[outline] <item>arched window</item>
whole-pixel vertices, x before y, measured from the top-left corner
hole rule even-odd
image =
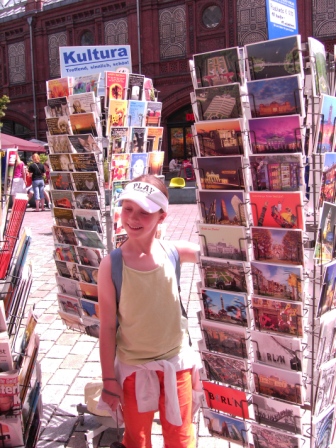
[[[222,12],[219,6],[215,5],[213,5],[208,7],[203,11],[202,18],[203,23],[207,28],[212,29],[217,27],[221,21],[222,19]]]
[[[80,44],[82,46],[87,46],[94,45],[94,36],[92,32],[90,31],[86,31],[82,34]]]

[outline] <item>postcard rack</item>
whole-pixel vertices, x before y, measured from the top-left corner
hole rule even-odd
[[[234,444],[263,448],[283,444],[289,447],[332,447],[336,442],[336,379],[336,313],[335,290],[336,264],[336,158],[335,145],[336,107],[335,62],[325,51],[323,44],[311,37],[303,44],[300,35],[249,44],[242,48],[232,48],[194,55],[190,65],[194,89],[191,100],[196,120],[192,130],[196,154],[194,161],[197,176],[199,220],[197,226],[201,249],[199,290],[208,292],[207,303],[199,292],[201,311],[199,316],[202,338],[199,344],[203,368],[202,375],[205,393],[203,412],[205,423],[211,434],[224,440],[229,447]],[[207,114],[213,95],[225,94],[230,104],[239,100],[217,81],[215,86],[209,83],[214,64],[233,74],[231,83],[237,83],[242,97],[246,98],[237,121],[235,114],[212,121]],[[216,400],[209,401],[209,392],[218,397],[230,387],[232,400],[246,400],[248,407],[244,415]],[[244,182],[236,183],[231,192],[228,167],[239,166],[233,160],[241,144],[243,148],[239,170],[244,168]],[[240,295],[246,306],[242,311],[248,315],[246,327],[232,319],[230,312],[235,295]],[[229,134],[231,146],[224,150],[217,137]],[[280,47],[279,60],[274,61],[273,56]],[[217,180],[207,184],[207,174]]]
[[[13,447],[26,446],[29,439],[29,446],[34,447],[37,441],[42,413],[41,390],[41,374],[39,365],[37,361],[38,347],[35,343],[34,327],[37,321],[34,317],[34,325],[28,327],[30,320],[31,312],[28,313],[27,322],[23,324],[26,312],[26,306],[32,283],[32,265],[26,261],[31,239],[30,228],[22,227],[27,201],[26,195],[17,195],[9,215],[9,220],[5,230],[5,238],[7,242],[5,249],[10,257],[5,276],[0,283],[0,330],[2,334],[1,343],[1,364],[0,383],[5,384],[7,388],[1,388],[0,425],[0,447]]]

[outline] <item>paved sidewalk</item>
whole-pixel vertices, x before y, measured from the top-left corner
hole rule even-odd
[[[84,425],[80,424],[77,411],[77,405],[84,402],[84,385],[92,379],[100,376],[98,341],[92,337],[67,329],[58,316],[57,293],[53,255],[54,246],[51,228],[53,222],[50,211],[35,213],[28,207],[24,220],[23,226],[32,227],[32,243],[30,247],[28,259],[33,265],[33,282],[26,311],[33,305],[40,316],[37,326],[37,331],[40,337],[39,359],[42,370],[42,396],[44,413],[38,446],[52,448],[62,447],[77,448],[86,448],[84,433],[100,426],[95,417],[85,413]],[[166,219],[167,227],[166,239],[177,240],[183,239],[198,242],[195,223],[198,217],[197,206],[193,204],[171,205]],[[198,267],[191,264],[185,264],[182,268],[181,279],[182,299],[188,313],[191,337],[196,348],[201,335],[196,315],[200,308],[195,284],[199,279]],[[199,417],[195,427],[197,435],[197,448],[216,447],[223,444],[223,440],[211,438],[201,419]],[[93,447],[109,447],[112,442],[116,440],[116,430],[109,429],[95,439]],[[164,447],[160,425],[157,419],[153,427],[153,448]]]

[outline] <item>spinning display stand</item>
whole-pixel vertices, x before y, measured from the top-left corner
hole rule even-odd
[[[323,45],[311,37],[303,45],[299,35],[195,55],[190,64],[194,90],[190,96],[196,121],[193,127],[196,155],[194,159],[200,220],[198,227],[201,254],[199,262],[201,281],[198,287],[201,306],[199,317],[203,337],[198,345],[203,362],[204,422],[213,436],[224,439],[228,445],[262,448],[273,446],[330,448],[335,442],[336,304],[335,299],[335,234],[336,216],[335,193],[336,189],[335,124],[336,120],[335,67],[333,56],[325,53]]]

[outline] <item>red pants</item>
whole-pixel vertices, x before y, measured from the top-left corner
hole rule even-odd
[[[157,370],[160,386],[159,409],[165,448],[196,448],[194,429],[192,422],[192,393],[191,370],[177,371],[177,387],[182,423],[181,427],[170,424],[166,419],[165,412],[164,377],[163,372]],[[128,448],[151,448],[151,430],[154,417],[154,412],[150,412],[138,413],[135,391],[135,373],[125,379],[123,386],[124,396],[124,403],[123,410],[125,425],[125,431],[123,439],[123,444]]]

